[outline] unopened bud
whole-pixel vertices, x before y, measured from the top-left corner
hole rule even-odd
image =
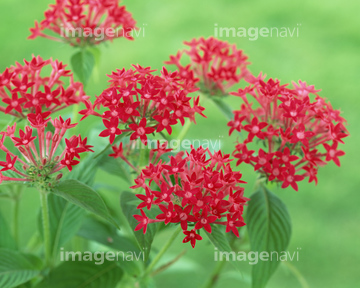
[[[49,140],[52,138],[52,134],[49,130],[46,135],[46,139]]]
[[[60,180],[62,178],[63,174],[61,173],[56,176],[56,180]]]
[[[43,159],[42,162],[43,165],[46,165],[47,161],[46,159]]]

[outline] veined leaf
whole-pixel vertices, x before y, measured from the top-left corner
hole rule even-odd
[[[251,250],[259,253],[266,252],[271,256],[271,252],[275,251],[279,254],[286,249],[289,243],[291,234],[291,222],[289,214],[285,205],[277,196],[261,185],[256,193],[251,195],[247,213],[247,227],[251,246]],[[258,264],[252,266],[252,288],[264,288],[279,264],[279,261],[274,260],[262,261],[260,257]]]
[[[115,262],[104,260],[103,265],[97,265],[95,261],[73,261],[65,262],[51,271],[46,278],[35,287],[37,288],[100,288],[114,288],[121,279],[123,275],[123,271],[119,268]]]
[[[118,228],[120,227],[111,216],[103,200],[97,192],[88,186],[76,180],[66,180],[60,182],[55,188],[53,193],[57,195],[62,197],[68,201],[85,209],[103,218],[113,224]]]
[[[74,72],[82,83],[83,83],[85,87],[90,78],[93,68],[95,64],[95,58],[93,54],[90,51],[86,50],[82,50],[74,54],[71,58],[71,64]]]
[[[40,259],[32,255],[23,254],[16,251],[11,250],[3,248],[0,248],[0,288],[10,288],[15,287],[22,284],[39,275],[42,264]]]
[[[138,221],[132,216],[135,215],[140,214],[140,210],[136,208],[140,200],[133,193],[124,191],[126,192],[122,192],[120,200],[122,211],[134,233],[136,239],[139,245],[141,250],[145,253],[145,262],[148,258],[150,253],[152,243],[155,235],[158,229],[158,223],[152,223],[148,225],[146,234],[143,234],[143,230],[135,231],[134,230],[137,225]],[[143,210],[152,218],[151,212]]]

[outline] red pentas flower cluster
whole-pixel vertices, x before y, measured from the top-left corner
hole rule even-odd
[[[226,225],[226,232],[232,232],[239,237],[238,227],[245,226],[242,218],[243,208],[248,199],[243,196],[244,189],[238,185],[245,182],[241,180],[241,173],[233,171],[229,164],[231,160],[228,154],[224,155],[219,151],[212,154],[209,150],[201,147],[197,149],[192,148],[190,153],[179,152],[174,156],[170,156],[170,162],[165,162],[157,155],[159,150],[161,156],[166,152],[164,147],[160,147],[150,153],[150,164],[141,171],[141,173],[135,181],[136,185],[130,188],[143,188],[144,194],[135,195],[142,201],[136,208],[140,209],[141,215],[133,215],[139,222],[134,231],[142,229],[146,234],[147,225],[155,222],[174,223],[180,224],[186,236],[182,242],[190,242],[194,248],[196,241],[202,239],[197,230],[203,229],[209,233],[213,232],[211,225]],[[157,205],[161,211],[154,220],[147,217],[143,209],[150,210]]]
[[[50,8],[44,13],[45,19],[39,23],[35,20],[35,27],[30,29],[31,33],[30,39],[34,39],[37,37],[42,37],[61,42],[67,42],[74,46],[81,46],[98,44],[104,41],[111,40],[115,38],[124,37],[133,41],[132,31],[136,29],[136,23],[131,14],[126,10],[125,6],[119,6],[119,0],[57,0],[55,4],[50,5]],[[44,30],[49,30],[59,35],[59,38],[45,34]]]
[[[0,183],[3,181],[20,181],[29,182],[38,188],[44,190],[50,190],[58,180],[62,177],[61,170],[66,167],[70,172],[73,167],[79,163],[81,153],[92,151],[92,146],[87,145],[87,137],[83,139],[80,135],[67,138],[64,137],[66,132],[78,124],[72,124],[70,119],[64,120],[60,117],[53,120],[47,118],[51,112],[29,115],[28,121],[32,124],[19,131],[18,137],[15,134],[16,124],[7,128],[6,132],[1,132],[0,149],[6,153],[5,160],[0,162]],[[54,126],[54,132],[46,131],[49,121]],[[65,138],[65,149],[61,141]],[[12,151],[14,147],[18,152]],[[37,134],[33,133],[36,128]]]
[[[0,106],[0,111],[13,116],[21,118],[26,118],[28,114],[34,113],[38,110],[49,112],[55,112],[74,104],[82,102],[89,98],[83,91],[83,85],[79,82],[74,82],[72,75],[63,63],[53,59],[44,60],[39,56],[33,56],[31,61],[24,60],[24,66],[18,63],[10,68],[6,68],[4,72],[0,74],[0,98],[5,106]],[[67,77],[69,84],[65,85],[63,81]],[[48,71],[49,67],[51,70],[50,74]]]
[[[82,119],[90,115],[101,116],[106,129],[100,133],[100,137],[108,137],[111,144],[116,136],[127,132],[130,136],[130,140],[134,140],[140,138],[143,143],[147,144],[147,135],[156,132],[161,132],[165,129],[170,135],[172,132],[172,126],[180,122],[183,126],[186,117],[195,123],[195,114],[198,113],[205,117],[202,112],[205,109],[199,105],[199,98],[194,98],[191,104],[192,97],[187,96],[188,92],[197,91],[183,79],[179,78],[177,72],[170,73],[163,67],[160,77],[153,74],[154,70],[150,70],[150,67],[145,68],[133,65],[135,69],[124,70],[126,69],[118,70],[109,75],[111,85],[98,96],[94,103],[86,101],[86,109],[79,112],[83,116]],[[102,115],[94,111],[95,108],[100,109],[101,106],[107,109]]]
[[[269,180],[282,183],[283,188],[290,186],[297,191],[298,187],[297,182],[308,176],[310,182],[314,181],[317,183],[317,172],[319,167],[325,165],[327,161],[334,161],[336,165],[340,166],[339,156],[344,156],[344,152],[338,149],[338,143],[344,143],[342,139],[349,135],[344,125],[346,121],[340,115],[340,111],[333,109],[331,105],[318,95],[319,90],[315,90],[314,86],[308,86],[305,82],[293,83],[294,88],[288,88],[284,85],[280,85],[279,81],[270,79],[265,83],[260,76],[254,84],[231,94],[242,98],[243,102],[240,109],[234,112],[234,119],[227,124],[230,128],[229,134],[236,131],[248,134],[244,142],[237,145],[232,155],[238,159],[237,166],[243,162],[250,164],[258,171]],[[264,141],[265,149],[260,148],[256,154],[251,145],[256,140]],[[249,101],[248,96],[252,97],[257,103]]]
[[[203,91],[212,95],[224,95],[226,90],[244,78],[248,77],[250,74],[247,68],[248,63],[246,54],[245,56],[242,50],[238,50],[236,46],[212,37],[206,39],[202,38],[198,39],[193,39],[189,42],[184,42],[189,48],[179,52],[174,56],[170,56],[170,60],[164,63],[176,65],[179,70],[181,77],[185,78],[195,83],[200,82],[196,85]],[[191,63],[184,66],[181,62],[184,54],[188,55]]]

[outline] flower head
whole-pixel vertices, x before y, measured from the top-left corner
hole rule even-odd
[[[65,70],[66,66],[57,60],[53,61],[52,59],[44,60],[39,56],[34,56],[30,62],[24,60],[24,66],[17,62],[16,65],[6,69],[0,76],[0,99],[4,105],[0,107],[0,111],[13,116],[21,118],[26,118],[30,114],[38,115],[41,111],[50,113],[58,111],[68,106],[82,102],[89,98],[83,91],[83,85],[78,82],[74,82],[72,75],[69,70]],[[37,121],[36,117],[30,117],[28,121]],[[67,77],[69,85],[65,85],[64,81]],[[50,67],[50,72],[47,71]]]
[[[344,152],[337,149],[338,143],[343,143],[343,138],[349,135],[345,127],[345,119],[339,116],[341,112],[333,109],[331,105],[316,93],[320,90],[315,90],[314,86],[309,86],[304,82],[294,83],[294,88],[288,88],[277,80],[269,79],[266,83],[263,78],[261,74],[254,83],[247,87],[231,94],[240,97],[243,101],[240,110],[234,111],[234,119],[227,124],[230,128],[229,135],[236,131],[247,132],[247,137],[244,142],[236,145],[233,156],[238,159],[237,165],[243,162],[253,165],[255,170],[271,181],[281,182],[283,188],[290,186],[297,191],[298,187],[297,182],[309,176],[309,182],[317,181],[316,175],[319,166],[324,165],[328,161],[334,161],[336,165],[340,166],[339,156],[344,156]],[[265,145],[265,149],[259,149],[256,156],[254,150],[247,149],[253,146],[252,142],[261,140]],[[248,100],[248,96],[252,97],[257,103]],[[310,96],[314,99],[312,102]]]
[[[171,73],[164,68],[161,72],[161,76],[157,76],[152,73],[156,70],[150,70],[150,67],[145,68],[133,65],[135,69],[126,70],[122,69],[112,73],[109,77],[110,87],[102,92],[97,98],[93,104],[86,102],[86,108],[78,113],[85,116],[82,119],[90,115],[102,117],[106,129],[100,133],[100,137],[109,137],[110,143],[113,143],[116,136],[126,132],[130,136],[130,140],[140,139],[146,145],[148,135],[157,132],[167,131],[170,135],[172,132],[172,126],[179,122],[183,125],[186,118],[195,123],[195,114],[199,114],[205,117],[202,111],[205,109],[199,105],[197,99],[193,97],[193,104],[191,101],[192,97],[186,95],[195,90],[193,86],[189,86],[179,77],[177,72]],[[101,107],[105,107],[105,111],[102,115],[95,111]]]
[[[46,18],[39,23],[35,21],[35,27],[30,29],[31,35],[27,38],[34,39],[38,37],[42,37],[57,41],[69,43],[74,46],[81,46],[98,44],[104,41],[110,40],[111,41],[115,38],[124,37],[133,41],[132,33],[136,29],[136,23],[131,14],[126,10],[125,6],[119,6],[119,0],[102,0],[98,1],[88,0],[57,0],[55,4],[50,5],[50,8],[44,14]],[[43,33],[47,30],[59,35],[59,38]]]
[[[66,166],[70,172],[75,165],[79,164],[80,154],[86,152],[93,152],[90,145],[86,145],[87,139],[80,136],[73,136],[69,138],[63,137],[67,131],[77,124],[70,124],[70,119],[64,120],[60,117],[51,121],[54,127],[54,132],[46,131],[49,121],[44,121],[43,125],[36,125],[37,132],[35,135],[33,127],[25,126],[24,130],[19,130],[18,136],[15,136],[15,130],[16,124],[12,127],[9,126],[6,132],[1,132],[0,149],[6,153],[5,161],[0,161],[0,166],[4,167],[0,171],[1,181],[24,181],[36,186],[41,189],[50,190],[63,175],[58,173]],[[63,138],[65,143],[65,149],[61,145]],[[61,127],[55,123],[62,123]]]
[[[170,60],[164,63],[172,65],[176,65],[179,70],[180,75],[188,81],[194,83],[204,92],[214,95],[224,95],[226,90],[244,78],[248,77],[250,74],[247,68],[248,63],[246,54],[245,56],[242,50],[238,50],[236,46],[212,37],[207,39],[201,38],[197,39],[193,39],[189,42],[184,42],[184,44],[190,48],[178,52],[175,56],[170,56]],[[183,55],[187,55],[190,59],[190,64],[184,66],[181,62]]]
[[[142,201],[138,206],[142,215],[133,215],[140,222],[136,229],[144,228],[144,234],[148,223],[160,222],[180,224],[186,236],[183,242],[190,242],[194,248],[196,240],[202,239],[195,231],[203,229],[209,233],[212,233],[212,225],[227,225],[226,232],[232,231],[238,237],[237,228],[245,225],[242,216],[243,207],[249,199],[243,196],[244,189],[239,185],[246,182],[241,180],[241,173],[231,170],[229,155],[223,155],[220,151],[213,154],[201,147],[197,149],[192,148],[190,152],[180,152],[170,159],[167,163],[157,157],[153,157],[156,151],[151,153],[150,164],[142,170],[133,188],[143,187],[145,194],[135,195]],[[153,219],[144,216],[142,209],[152,210],[156,206],[160,208],[160,213]]]

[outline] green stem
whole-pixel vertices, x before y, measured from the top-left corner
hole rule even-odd
[[[187,119],[178,137],[178,141],[181,142],[183,140],[191,126],[191,121],[188,119]]]
[[[47,192],[41,190],[40,193],[41,203],[42,213],[43,233],[44,242],[45,256],[46,265],[49,267],[51,266],[51,253],[50,232],[50,228],[49,213],[48,209]]]
[[[220,274],[226,263],[226,261],[219,261],[215,268],[211,274],[211,276],[203,287],[205,288],[209,288],[214,287],[219,278]]]
[[[146,269],[143,275],[142,276],[143,279],[147,277],[152,271],[161,258],[165,253],[171,245],[178,235],[182,230],[181,226],[179,225],[167,242],[162,248],[150,264]]]
[[[19,229],[18,230],[19,216],[19,198],[17,197],[15,198],[14,199],[14,206],[13,223],[13,230],[14,240],[18,248],[19,243],[19,239],[18,235]]]

